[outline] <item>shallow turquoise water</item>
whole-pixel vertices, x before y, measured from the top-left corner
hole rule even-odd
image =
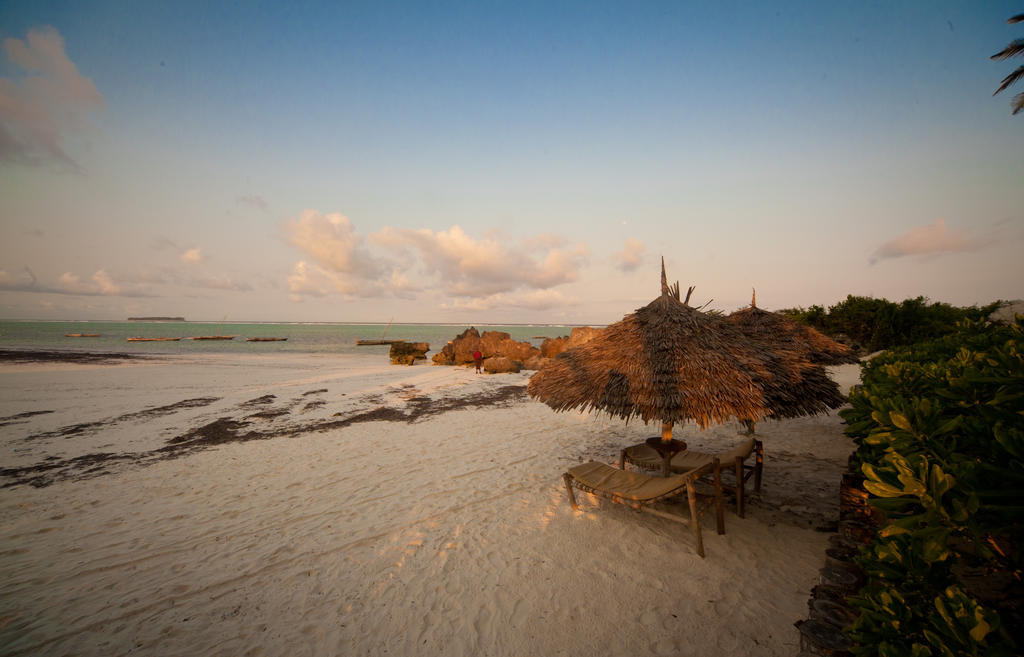
[[[104,352],[177,354],[212,353],[387,353],[388,346],[356,346],[356,339],[400,339],[429,343],[431,352],[439,351],[449,341],[468,328],[467,325],[362,324],[237,323],[158,322],[22,321],[0,321],[0,349],[93,351]],[[488,330],[507,332],[514,339],[539,346],[544,337],[555,337],[570,334],[571,326],[534,325],[476,326],[481,333]],[[179,342],[128,342],[127,337],[182,337]],[[204,335],[236,335],[233,341],[197,341],[186,338]],[[286,337],[286,342],[246,342],[248,337]],[[89,338],[65,337],[69,333],[98,333],[101,337]]]

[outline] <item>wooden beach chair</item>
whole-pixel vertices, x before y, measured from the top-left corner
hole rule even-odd
[[[752,476],[754,480],[753,487],[754,492],[760,492],[763,469],[764,454],[762,441],[750,438],[728,452],[717,454],[692,450],[686,450],[675,455],[670,462],[670,470],[675,473],[684,473],[718,460],[722,472],[731,473],[732,482],[722,481],[722,488],[735,494],[737,514],[742,519],[745,513],[745,484]],[[655,450],[643,443],[623,449],[620,454],[620,468],[625,469],[626,462],[644,470],[652,471],[661,469],[663,461]],[[753,463],[747,463],[753,455]]]
[[[717,533],[724,534],[724,516],[722,508],[721,480],[717,478],[713,494],[708,495],[696,492],[695,483],[704,475],[713,475],[718,470],[716,461],[699,467],[690,472],[670,477],[656,477],[615,468],[604,463],[590,462],[571,468],[563,475],[570,503],[575,510],[579,508],[573,489],[577,488],[661,517],[673,520],[690,526],[694,535],[697,555],[705,557],[702,539],[700,517],[713,502],[716,508]],[[652,508],[652,504],[686,494],[688,500],[689,517]]]

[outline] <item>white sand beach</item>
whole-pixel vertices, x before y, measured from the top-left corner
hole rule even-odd
[[[578,513],[568,505],[560,473],[583,460],[617,461],[618,450],[659,432],[657,427],[573,412],[558,414],[524,395],[529,374],[477,375],[469,368],[391,365],[380,355],[338,356],[302,355],[177,357],[118,364],[0,363],[0,429],[4,450],[0,521],[0,653],[7,655],[467,655],[482,656],[703,655],[795,655],[800,648],[794,621],[807,617],[807,600],[823,563],[828,534],[816,529],[838,518],[838,481],[853,447],[836,415],[759,424],[766,455],[763,489],[740,520],[727,505],[725,536],[715,534],[713,516],[704,517],[705,560],[694,554],[692,534],[681,525],[582,494]],[[701,432],[690,425],[676,432],[694,448],[724,450],[740,441],[738,423]],[[845,393],[857,379],[859,367],[830,368]]]

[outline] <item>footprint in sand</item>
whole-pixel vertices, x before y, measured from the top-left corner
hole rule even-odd
[[[671,639],[663,639],[651,644],[650,648],[652,653],[659,655],[678,655],[680,650],[679,644]]]
[[[509,617],[509,622],[512,627],[520,628],[525,626],[529,619],[530,614],[529,609],[521,598],[514,603],[512,612]]]
[[[643,626],[652,627],[660,626],[662,622],[661,614],[653,609],[646,609],[640,616],[638,620]]]

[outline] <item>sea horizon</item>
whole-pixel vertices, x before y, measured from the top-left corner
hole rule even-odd
[[[574,327],[583,325],[551,324],[484,324],[323,322],[187,321],[153,320],[0,320],[0,350],[11,349],[22,351],[64,351],[172,355],[211,353],[328,353],[337,354],[387,352],[388,345],[357,345],[358,340],[399,340],[429,343],[429,352],[436,352],[471,326],[481,331],[498,331],[507,333],[514,339],[539,347],[544,339],[569,335]],[[206,336],[235,336],[230,339],[208,340],[194,339]],[[130,341],[131,338],[147,338],[143,341]]]

